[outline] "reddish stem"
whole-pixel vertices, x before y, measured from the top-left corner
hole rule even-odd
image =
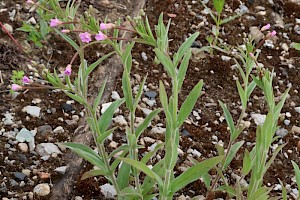
[[[9,32],[4,26],[1,21],[0,24],[0,25],[2,28],[13,41],[24,53],[26,53],[23,48],[19,43]]]

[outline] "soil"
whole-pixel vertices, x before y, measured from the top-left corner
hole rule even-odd
[[[5,125],[0,121],[0,180],[0,184],[6,183],[6,190],[0,190],[0,196],[9,198],[24,199],[33,191],[34,186],[40,183],[49,183],[54,188],[65,176],[53,171],[58,167],[68,165],[73,158],[68,150],[45,161],[34,151],[30,152],[22,152],[18,147],[18,143],[15,139],[4,137],[3,133],[23,129],[34,130],[43,125],[48,124],[54,129],[60,125],[65,129],[64,133],[58,134],[51,133],[41,136],[37,134],[35,138],[35,143],[74,141],[79,132],[85,132],[80,127],[85,125],[80,122],[68,126],[65,120],[72,120],[72,116],[76,115],[81,116],[83,107],[76,103],[71,103],[73,111],[67,112],[63,109],[66,102],[71,100],[61,92],[50,90],[30,90],[20,93],[13,101],[9,89],[12,70],[22,70],[29,75],[34,74],[28,66],[31,60],[35,60],[51,69],[63,70],[73,56],[75,51],[56,34],[52,34],[41,49],[35,47],[30,42],[31,54],[26,54],[14,44],[5,32],[0,31],[0,70],[3,80],[0,84],[0,117],[4,119],[6,113],[13,113],[15,123],[11,125]],[[283,57],[282,43],[300,42],[300,37],[289,24],[295,24],[296,19],[300,19],[300,4],[290,1],[273,0],[274,4],[262,0],[248,1],[244,4],[250,9],[248,13],[225,24],[223,30],[226,34],[219,36],[229,45],[241,45],[245,34],[249,34],[249,28],[253,26],[261,27],[267,23],[272,23],[272,29],[277,31],[277,39],[274,43],[276,48],[262,47],[258,61],[270,70],[274,69],[276,76],[273,84],[278,97],[291,85],[289,96],[282,110],[283,117],[279,122],[279,126],[288,130],[288,135],[274,142],[277,144],[287,143],[267,172],[264,179],[264,184],[271,187],[278,185],[280,180],[289,187],[288,199],[296,199],[291,193],[291,188],[296,188],[291,160],[300,165],[299,152],[300,133],[292,132],[292,126],[300,126],[300,114],[294,108],[300,105],[300,53],[291,47]],[[220,120],[222,112],[217,100],[222,101],[227,104],[236,123],[240,113],[240,102],[234,77],[239,77],[238,70],[231,70],[235,63],[233,59],[226,61],[222,60],[223,53],[215,51],[213,55],[205,54],[205,59],[192,56],[180,96],[180,106],[199,79],[203,79],[204,83],[203,94],[199,99],[194,108],[200,115],[201,119],[197,119],[191,114],[188,121],[181,127],[180,149],[185,153],[180,155],[175,170],[175,175],[182,173],[181,169],[190,154],[186,153],[189,149],[194,149],[201,153],[201,157],[194,157],[199,161],[218,155],[214,144],[221,141],[227,148],[230,137],[225,120]],[[152,28],[157,22],[158,17],[163,11],[165,24],[171,18],[172,22],[169,33],[170,43],[170,52],[174,53],[190,34],[198,31],[200,34],[192,48],[199,48],[208,44],[205,38],[209,35],[213,22],[209,15],[202,14],[203,6],[199,1],[171,0],[162,1],[154,0],[148,0],[144,8]],[[154,55],[152,49],[145,45],[137,44],[133,50],[134,66],[132,70],[132,78],[134,83],[139,84],[137,76],[144,77],[147,73],[147,87],[157,91],[159,80],[171,84],[171,80],[166,77],[162,66],[153,65]],[[77,196],[87,199],[105,199],[99,187],[108,182],[102,177],[92,178],[81,181],[79,176],[93,167],[87,163],[82,163],[79,174],[73,181],[73,186],[67,199],[73,199]],[[111,0],[111,7],[104,7],[97,1],[84,1],[80,7],[81,12],[91,5],[98,10],[101,19],[107,14],[113,23],[119,16],[125,21],[125,16],[130,14],[131,6],[127,1]],[[246,142],[231,163],[225,174],[231,184],[236,183],[231,174],[240,174],[245,148],[250,151],[255,141],[256,126],[252,119],[251,126],[237,138]],[[6,10],[0,12],[0,22],[10,24],[15,29],[21,26],[23,20],[28,19],[35,13],[28,13],[28,9],[19,9],[15,21],[9,21],[9,12],[17,8],[17,4],[25,5],[23,1],[15,1],[3,0]],[[256,113],[267,114],[262,92],[256,89],[252,96],[245,120],[251,120],[250,113]],[[206,195],[207,190],[202,181],[198,180],[177,193],[176,198],[181,195],[192,197],[199,195]],[[121,82],[121,70],[116,70],[107,93],[115,89],[122,97]],[[29,117],[22,109],[29,105],[38,105],[43,112],[39,118]],[[233,11],[240,7],[240,2],[236,0],[229,0],[222,16],[231,16]],[[32,173],[24,179],[25,186],[19,187],[20,181],[14,176],[14,172],[22,172],[23,169],[30,169]],[[124,129],[118,128],[112,139],[120,145],[125,142]],[[142,137],[148,137],[163,141],[165,136],[158,134],[152,134],[151,127],[143,133]],[[99,74],[93,76],[91,84],[97,85],[89,91],[91,96],[95,95],[99,87]],[[19,31],[14,31],[13,36],[23,45],[27,35]],[[285,27],[275,26],[276,22],[272,12],[278,13],[284,21]],[[98,46],[87,50],[91,52],[98,52],[103,55],[111,50]],[[196,27],[202,20],[201,15],[205,15],[209,25]],[[97,60],[96,54],[88,53],[87,58],[88,62],[93,62]],[[257,13],[257,6],[265,7],[266,15],[261,15]],[[215,199],[220,198],[225,199],[227,194],[219,192],[215,194]],[[145,152],[151,144],[146,143],[145,148],[140,150],[140,156]],[[270,196],[277,196],[282,192],[273,189]],[[48,199],[55,194],[51,194],[42,198],[34,195],[34,199]],[[153,123],[163,123],[164,116],[160,114],[160,119]],[[42,99],[41,103],[33,104],[34,99]],[[144,117],[142,111],[138,109],[137,116]],[[9,183],[12,179],[18,182],[16,186]],[[156,97],[157,107],[161,107],[158,96]],[[109,152],[113,150],[109,145],[109,140],[106,147]],[[41,176],[41,172],[50,174],[45,178]],[[142,53],[147,55],[147,60],[143,59]],[[155,157],[151,159],[153,163],[159,158]],[[209,2],[207,6],[211,8],[213,3]],[[107,102],[113,100],[107,95]],[[288,126],[283,120],[290,120]],[[171,87],[166,87],[169,95]],[[212,177],[215,177],[215,172],[211,171]],[[121,107],[122,112],[126,115],[126,111]],[[50,108],[56,112],[47,112]],[[103,63],[109,66],[110,61]],[[108,66],[106,73],[111,69]],[[253,21],[249,16],[255,17]],[[43,78],[35,78],[41,81]]]

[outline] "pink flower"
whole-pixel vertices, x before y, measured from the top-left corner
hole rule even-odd
[[[26,76],[23,76],[22,82],[26,84],[27,83],[32,83],[33,81]]]
[[[266,25],[261,28],[261,31],[265,31],[269,29],[270,29],[271,25],[269,24]]]
[[[51,19],[50,22],[50,27],[55,27],[60,25],[64,23],[59,20],[60,19],[54,18],[56,19]]]
[[[85,33],[80,33],[79,36],[82,42],[89,43],[91,40],[91,34],[87,32],[83,32]]]
[[[69,33],[71,31],[67,29],[64,29],[60,31],[63,33]]]
[[[95,39],[98,41],[104,40],[107,39],[107,36],[100,31],[99,32],[99,33],[95,35]]]
[[[276,35],[276,31],[274,29],[271,33],[271,35],[272,37]]]
[[[253,53],[251,51],[249,54],[251,58],[256,59]]]
[[[111,29],[115,28],[115,24],[111,23],[106,23],[108,24],[104,23],[101,23],[100,26],[100,30],[104,30]]]
[[[66,76],[70,76],[72,71],[72,70],[71,66],[72,68],[71,64],[68,64],[64,72],[64,73]]]
[[[266,38],[272,37],[276,35],[276,31],[275,30],[270,33],[268,33],[266,37],[268,37]]]
[[[35,4],[35,2],[31,0],[27,0],[26,3],[31,4]]]
[[[22,86],[21,86],[17,84],[12,84],[11,89],[14,91],[22,90]]]

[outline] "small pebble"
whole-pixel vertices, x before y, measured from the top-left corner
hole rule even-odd
[[[41,183],[43,184],[39,184],[34,187],[33,191],[36,195],[41,196],[47,196],[50,192],[50,188],[49,184],[45,183]]]

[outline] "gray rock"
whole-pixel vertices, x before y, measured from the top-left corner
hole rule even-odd
[[[288,134],[288,130],[284,128],[281,128],[276,131],[276,135],[282,137],[282,138],[286,136]]]
[[[10,179],[10,185],[13,187],[20,185],[13,179]]]
[[[114,118],[113,119],[114,122],[121,126],[126,126],[127,124],[127,122],[123,115],[119,115]]]
[[[65,174],[67,167],[68,166],[63,166],[59,167],[53,170],[56,172],[60,173],[61,174]]]
[[[112,93],[111,98],[115,100],[121,99],[121,98],[117,91],[112,91]]]
[[[18,146],[19,149],[24,153],[28,152],[28,148],[29,149],[27,144],[25,143],[19,143]]]
[[[153,127],[150,132],[150,133],[157,134],[165,134],[166,130],[166,128],[160,127]]]
[[[105,197],[106,198],[110,199],[114,199],[114,196],[117,194],[115,189],[114,186],[113,186],[109,184],[105,184],[101,186],[100,187],[102,193]]]
[[[53,130],[54,135],[55,134],[60,134],[64,133],[64,128],[61,126],[59,126],[57,127]]]
[[[20,132],[17,134],[16,139],[19,142],[30,142],[34,141],[34,138],[33,133],[25,128],[22,128]]]
[[[52,129],[53,130],[51,126],[49,125],[41,125],[43,126],[39,126],[37,129],[37,133],[43,135],[41,136],[49,135],[47,134],[52,133]]]
[[[155,91],[148,91],[144,93],[145,96],[150,99],[154,99],[157,95],[157,92]]]
[[[17,132],[11,131],[7,131],[9,132],[5,132],[4,131],[3,136],[8,138],[9,139],[15,139],[16,133]]]
[[[7,32],[8,31],[9,33],[13,33],[13,28],[10,24],[4,23],[3,25]],[[3,29],[1,30],[4,32],[5,32]]]
[[[13,120],[14,118],[11,113],[6,113],[4,114],[5,118],[3,119],[2,120],[4,124],[4,125],[8,125],[8,126],[13,124],[14,123]]]
[[[20,172],[14,172],[13,175],[19,180],[23,181],[25,178],[26,176],[27,175]]]
[[[41,108],[36,106],[27,106],[23,108],[23,111],[28,113],[30,115],[34,117],[39,117],[40,115]]]
[[[49,184],[45,183],[41,183],[43,184],[39,184],[34,187],[33,191],[36,195],[41,196],[47,196],[50,192],[50,188]]]
[[[145,116],[147,116],[153,111],[147,108],[141,108],[141,109]]]
[[[260,125],[262,125],[264,122],[266,118],[266,115],[258,114],[253,114],[255,113],[251,114],[251,116],[253,119],[255,123],[255,124]]]
[[[148,58],[145,52],[142,52],[141,55],[143,60],[146,61],[147,61]]]
[[[297,113],[300,113],[300,107],[296,107],[294,108]]]
[[[42,156],[48,156],[54,153],[59,154],[61,154],[62,153],[56,145],[52,143],[41,143],[36,146],[36,150],[39,155]]]

